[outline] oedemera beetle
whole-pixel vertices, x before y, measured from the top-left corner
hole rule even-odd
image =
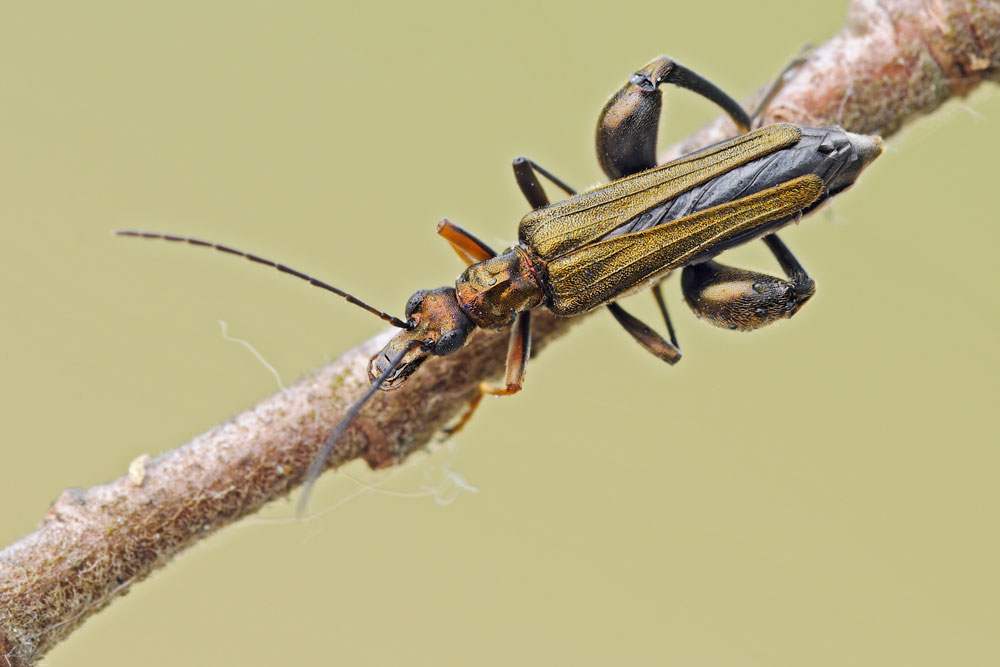
[[[531,310],[541,306],[560,316],[575,316],[604,306],[639,344],[664,362],[675,364],[681,355],[659,283],[673,269],[681,269],[681,287],[686,302],[701,319],[725,328],[748,331],[794,315],[815,292],[815,283],[775,232],[849,187],[882,150],[880,138],[850,133],[838,127],[813,127],[779,124],[752,129],[760,108],[752,115],[712,83],[670,59],[660,57],[635,73],[605,104],[598,121],[596,142],[599,164],[611,182],[579,193],[533,161],[524,157],[513,160],[516,183],[532,208],[518,224],[518,242],[500,253],[449,220],[441,221],[437,230],[468,266],[453,286],[415,292],[406,303],[403,320],[379,310],[336,287],[278,263],[222,245],[174,235],[124,230],[119,235],[162,239],[210,247],[272,267],[342,296],[401,330],[367,364],[371,388],[353,405],[325,442],[307,476],[303,502],[340,437],[364,404],[378,391],[396,391],[428,357],[449,355],[462,348],[476,329],[512,329],[503,386],[482,385],[480,393],[452,431],[462,426],[484,394],[509,395],[521,390],[530,347]],[[716,103],[731,117],[741,134],[657,167],[656,138],[662,102],[660,86],[667,83],[686,88]],[[719,264],[712,259],[725,250],[761,237],[785,273],[785,279]],[[616,304],[619,298],[649,286],[665,319],[666,339]],[[568,195],[566,200],[550,203],[539,178],[545,178]]]

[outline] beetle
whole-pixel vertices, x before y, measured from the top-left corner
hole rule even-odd
[[[783,123],[751,129],[764,104],[751,115],[713,83],[669,58],[660,57],[634,73],[610,98],[600,113],[596,135],[597,160],[610,182],[579,193],[534,161],[521,157],[512,162],[517,185],[532,209],[519,221],[518,242],[501,253],[447,219],[436,229],[468,266],[452,286],[417,291],[407,300],[403,320],[377,309],[338,288],[282,264],[220,244],[161,233],[121,230],[117,234],[182,242],[209,247],[267,265],[335,293],[401,329],[367,364],[371,387],[351,407],[325,443],[308,471],[302,502],[347,426],[376,391],[397,391],[428,357],[449,355],[464,347],[475,329],[511,329],[503,386],[485,384],[451,432],[463,426],[484,394],[509,395],[521,390],[531,345],[530,322],[533,308],[545,307],[558,316],[572,317],[604,306],[643,348],[671,365],[682,356],[659,284],[669,272],[680,268],[682,296],[697,316],[717,326],[746,332],[792,316],[815,294],[815,282],[775,233],[847,188],[882,151],[879,137],[854,134],[835,126],[818,128]],[[688,89],[716,103],[733,121],[741,134],[662,165],[656,165],[656,147],[663,83]],[[712,259],[723,251],[761,237],[787,277],[783,278],[724,265]],[[623,309],[616,300],[650,286],[666,324],[666,339]],[[542,186],[541,177],[567,193],[568,199],[551,204]],[[764,103],[776,92],[781,76]]]

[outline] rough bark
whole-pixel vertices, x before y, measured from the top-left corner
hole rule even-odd
[[[366,361],[386,339],[386,333],[357,347],[298,383],[190,442],[154,460],[136,459],[126,476],[100,487],[66,490],[50,508],[39,530],[0,552],[0,665],[31,665],[92,614],[203,537],[285,495],[301,483],[316,452],[351,403],[367,387]],[[846,26],[827,43],[811,51],[807,63],[796,69],[763,118],[764,122],[789,121],[812,125],[840,124],[851,131],[889,136],[920,115],[931,112],[949,98],[966,95],[981,82],[1000,78],[1000,2],[974,2],[970,0],[857,0],[850,5]],[[463,410],[480,381],[501,375],[507,344],[506,333],[478,333],[468,347],[453,356],[428,361],[401,391],[378,395],[351,426],[328,464],[333,468],[359,456],[375,467],[394,464],[425,444],[447,422]],[[666,153],[666,157],[681,154],[733,134],[728,119],[719,119]],[[536,353],[574,323],[540,311],[532,320]]]

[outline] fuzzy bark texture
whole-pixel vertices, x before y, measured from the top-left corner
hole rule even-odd
[[[88,490],[68,489],[52,505],[39,530],[0,552],[0,667],[31,665],[90,616],[179,553],[214,531],[288,494],[301,483],[318,449],[353,401],[367,388],[366,361],[387,339],[384,333],[360,345],[298,383],[188,443],[151,461],[140,456],[121,479]],[[934,110],[950,97],[965,95],[983,81],[1000,79],[1000,1],[946,0],[855,0],[850,7],[845,28],[828,42],[809,53],[807,62],[795,70],[762,119],[765,123],[787,121],[810,125],[840,124],[850,131],[888,136],[913,119]],[[448,421],[460,413],[476,393],[478,382],[502,375],[508,334],[479,332],[465,349],[451,356],[429,360],[401,391],[378,394],[349,428],[328,464],[333,468],[360,456],[375,468],[395,464],[426,443]],[[665,160],[732,135],[735,131],[728,119],[719,119],[664,154]],[[570,327],[573,322],[538,310],[532,318],[535,353]]]

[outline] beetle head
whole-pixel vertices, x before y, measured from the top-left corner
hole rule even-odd
[[[466,315],[456,300],[454,288],[443,287],[433,290],[422,290],[413,294],[407,302],[405,312],[407,327],[395,335],[383,349],[370,359],[368,371],[370,381],[374,382],[389,366],[392,359],[403,353],[402,360],[396,368],[383,382],[381,388],[386,391],[398,389],[429,356],[443,356],[455,352],[464,346],[475,325]]]

